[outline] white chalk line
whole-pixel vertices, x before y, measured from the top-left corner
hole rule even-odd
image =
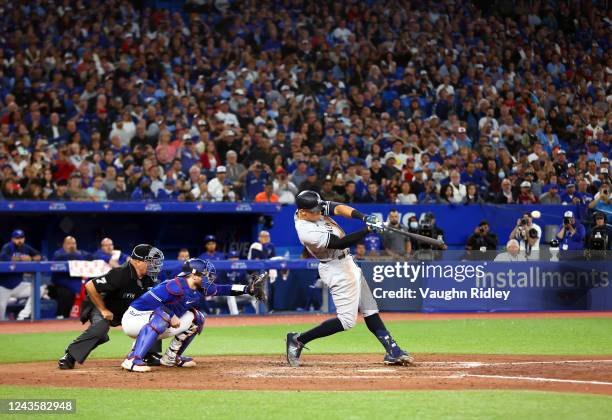
[[[537,377],[511,376],[495,375],[466,374],[463,374],[462,377],[473,377],[493,379],[521,380],[529,381],[546,382],[567,383],[582,384],[597,385],[601,385],[612,386],[612,382],[582,380],[560,379]]]
[[[78,369],[80,370],[74,370],[66,372],[67,371],[65,371],[61,373],[76,374],[90,374],[101,373],[105,374],[109,372],[108,371],[92,370],[82,370]]]
[[[425,361],[421,362],[417,359],[413,368],[417,368],[421,366],[434,365],[446,366],[450,368],[472,368],[492,366],[517,365],[557,364],[571,363],[575,364],[590,363],[612,363],[612,359],[600,360],[596,359],[582,360],[554,360],[528,361],[506,362],[490,362],[468,361],[461,362],[455,361]],[[354,365],[356,362],[337,362],[324,361],[320,362],[314,362],[318,365],[326,364],[327,365]]]
[[[603,363],[612,363],[612,360],[608,359],[605,360],[591,359],[588,360],[585,359],[581,360],[558,360],[554,361],[548,360],[543,360],[508,362],[480,362],[476,361],[456,362],[436,361],[424,362],[419,363],[423,365],[432,364],[441,364],[464,365],[467,367],[494,366],[499,365],[518,365],[541,364],[552,364],[575,363],[594,363],[598,362]]]
[[[327,374],[323,375],[294,375],[278,374],[256,373],[245,375],[249,378],[264,378],[269,379],[274,378],[283,379],[287,378],[298,379],[342,379],[346,380],[361,379],[396,379],[400,378],[407,379],[459,379],[464,378],[464,374],[448,375],[443,375],[433,376],[429,375],[411,376],[407,378],[395,375],[331,375]]]

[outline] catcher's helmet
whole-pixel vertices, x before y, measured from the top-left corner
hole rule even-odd
[[[178,276],[187,276],[193,274],[200,276],[205,277],[211,282],[215,281],[216,275],[216,270],[213,264],[209,260],[205,260],[196,258],[191,259],[187,260],[183,263],[182,271]]]
[[[298,209],[302,209],[315,212],[322,210],[321,203],[321,198],[319,194],[313,191],[309,190],[305,190],[298,194],[296,198],[296,204]]]

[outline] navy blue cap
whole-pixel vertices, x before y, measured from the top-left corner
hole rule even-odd
[[[227,258],[239,258],[239,254],[238,251],[234,250],[232,250],[227,254]]]
[[[206,235],[204,239],[204,243],[212,242],[216,242],[216,237],[213,235]]]
[[[25,235],[24,231],[20,229],[17,229],[12,232],[11,238],[24,238],[25,236]]]

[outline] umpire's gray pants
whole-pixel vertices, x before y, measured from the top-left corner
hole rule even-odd
[[[90,322],[90,326],[68,346],[66,350],[76,361],[82,364],[96,347],[109,341],[108,332],[110,328],[110,322],[104,319],[100,311],[94,307],[90,312],[88,318]],[[148,350],[151,352],[161,352],[161,340],[159,340]]]
[[[74,359],[80,363],[84,362],[94,348],[95,349],[99,345],[109,341],[108,332],[110,328],[110,324],[109,321],[105,320],[100,311],[95,307],[90,311],[89,316],[90,326],[68,346],[67,351]]]

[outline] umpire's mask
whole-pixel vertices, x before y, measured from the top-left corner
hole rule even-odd
[[[162,251],[155,247],[151,245],[145,244],[140,244],[133,249],[131,257],[137,260],[143,261],[147,263],[147,275],[151,277],[153,281],[157,281],[157,277],[163,265],[164,257]]]

